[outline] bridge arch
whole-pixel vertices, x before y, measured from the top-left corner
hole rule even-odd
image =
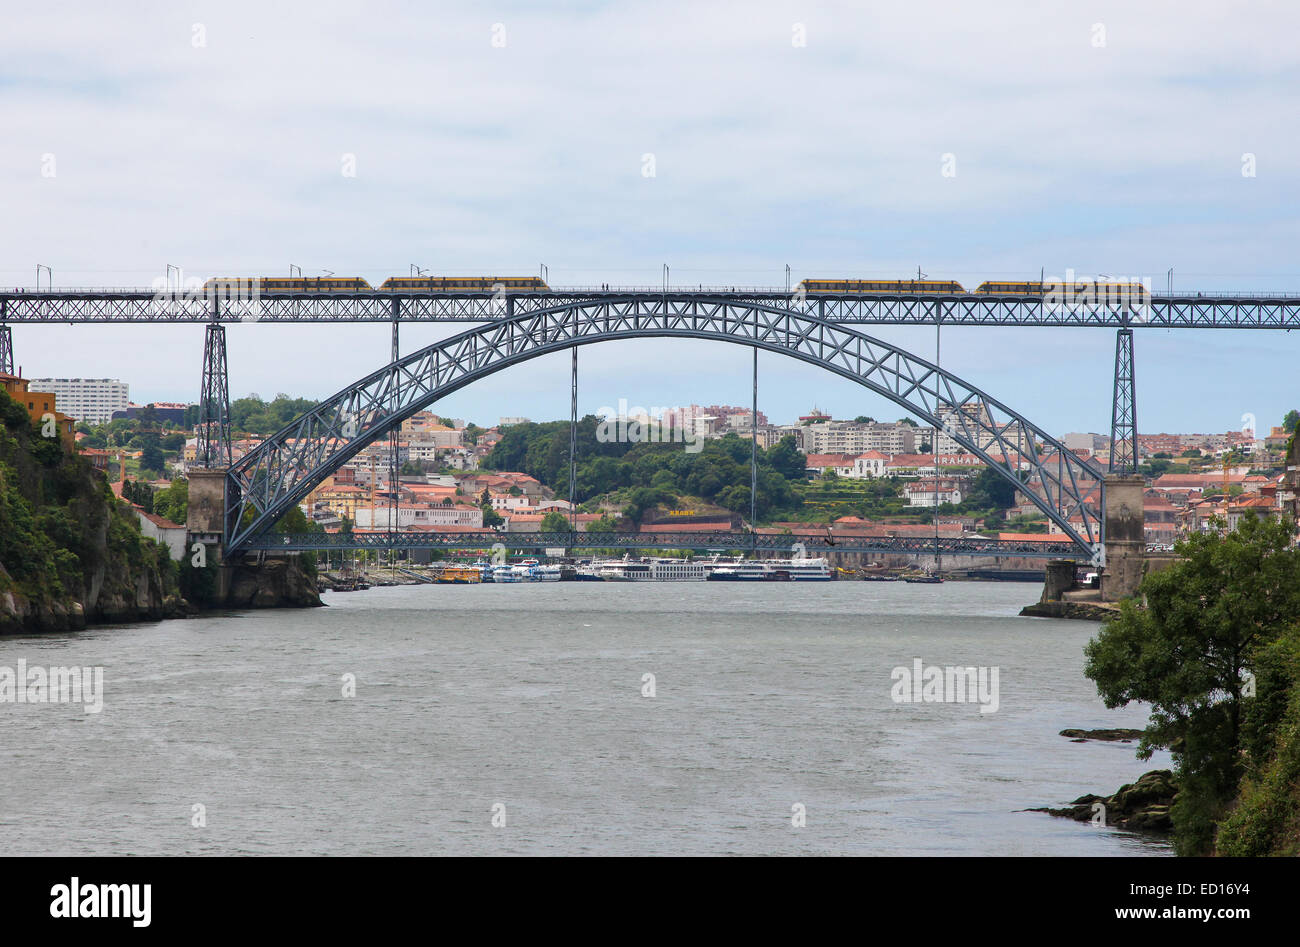
[[[1017,471],[1028,469],[1032,488],[1025,493],[1076,545],[1095,551],[1101,541],[1101,475],[1031,421],[969,383],[893,345],[812,313],[771,306],[752,300],[627,298],[583,300],[516,315],[462,332],[403,357],[344,388],[280,430],[228,469],[226,481],[226,555],[237,554],[342,464],[415,413],[468,384],[523,361],[579,345],[633,338],[670,337],[716,340],[760,348],[819,366],[884,396],[948,435],[1002,476],[1024,488]]]

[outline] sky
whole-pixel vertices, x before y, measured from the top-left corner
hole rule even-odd
[[[1300,192],[1300,5],[1282,2],[830,3],[784,2],[221,3],[42,3],[6,10],[0,53],[0,285],[33,286],[38,263],[51,267],[54,287],[148,286],[178,265],[187,277],[307,274],[361,275],[375,285],[416,265],[438,275],[535,275],[545,263],[551,285],[659,285],[665,263],[675,285],[784,285],[786,264],[795,278],[931,276],[964,283],[1075,273],[1139,279],[1182,290],[1300,292],[1296,199]],[[1138,330],[1138,423],[1142,433],[1235,431],[1248,413],[1266,428],[1298,404],[1300,338],[1285,332]],[[1109,430],[1115,336],[1111,330],[945,328],[941,364],[1053,433]],[[203,329],[194,326],[17,326],[14,358],[28,377],[115,377],[129,382],[133,401],[194,401],[199,391]],[[645,339],[582,349],[579,411],[617,405],[749,404],[751,353],[724,343]],[[326,397],[389,360],[388,327],[247,325],[228,328],[231,395]],[[436,403],[435,412],[489,424],[501,416],[568,417],[568,355],[555,355],[510,368]],[[774,354],[761,354],[759,407],[775,422],[792,421],[815,406],[838,417],[900,418],[906,411],[845,380]],[[865,332],[931,358],[934,328],[867,327]],[[465,327],[405,326],[404,353]]]

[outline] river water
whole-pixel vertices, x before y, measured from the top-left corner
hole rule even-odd
[[[1142,727],[1142,708],[1107,711],[1083,673],[1082,646],[1099,628],[1095,623],[1015,617],[1040,590],[1022,583],[948,583],[940,586],[847,582],[802,584],[549,584],[379,588],[325,596],[330,608],[243,612],[62,635],[0,639],[0,666],[103,666],[103,710],[93,715],[72,704],[0,704],[0,836],[3,854],[559,854],[1166,855],[1168,846],[1137,836],[1021,810],[1065,803],[1088,791],[1108,794],[1169,758],[1137,761],[1131,744],[1073,743],[1057,734],[1064,727]],[[983,714],[976,703],[895,703],[891,671],[928,664],[998,668],[998,710]]]

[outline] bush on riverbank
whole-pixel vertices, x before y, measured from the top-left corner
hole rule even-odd
[[[1215,853],[1223,856],[1300,855],[1300,626],[1296,626],[1261,652],[1257,673],[1257,696],[1251,704],[1245,724],[1246,771],[1235,808],[1219,825]]]
[[[1145,606],[1125,601],[1119,614],[1086,646],[1087,670],[1108,708],[1139,701],[1151,704],[1151,717],[1138,748],[1138,757],[1147,760],[1155,749],[1172,750],[1179,792],[1172,809],[1175,848],[1181,855],[1208,854],[1215,850],[1216,832],[1235,815],[1233,839],[1274,837],[1278,818],[1285,822],[1288,804],[1294,806],[1297,787],[1286,782],[1292,744],[1285,743],[1286,717],[1300,680],[1289,661],[1290,629],[1300,623],[1300,549],[1291,546],[1291,523],[1245,517],[1234,533],[1197,535],[1177,544],[1180,562],[1145,579],[1138,593]],[[1260,828],[1263,819],[1275,829]]]

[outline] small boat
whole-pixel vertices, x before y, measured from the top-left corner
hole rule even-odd
[[[493,567],[491,571],[492,581],[495,583],[516,583],[523,580],[522,574],[516,571],[516,567],[511,566],[507,564],[500,564]]]
[[[903,581],[915,584],[940,584],[945,581],[942,576],[926,574],[927,575],[903,576]]]

